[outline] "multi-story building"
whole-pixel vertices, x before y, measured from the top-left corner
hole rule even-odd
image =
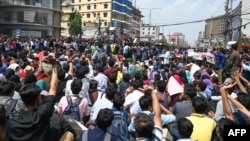
[[[140,40],[143,41],[152,41],[159,40],[159,34],[160,28],[159,26],[155,26],[147,24],[142,24],[140,31]]]
[[[95,29],[100,29],[101,32],[105,30],[109,27],[122,28],[125,30],[129,30],[130,28],[130,24],[132,13],[132,4],[131,0],[63,0],[62,5],[63,14],[62,19],[62,36],[67,36],[68,34],[69,22],[69,15],[76,10],[77,11],[81,14],[82,18],[83,27],[83,34],[85,33],[84,32],[88,32]]]
[[[210,42],[211,41],[219,39],[223,39],[224,35],[223,32],[224,34],[225,28],[225,22],[223,21],[225,21],[224,17],[225,19],[224,15],[219,15],[221,16],[212,17],[206,20],[205,23],[205,27],[204,36],[203,40],[206,41]]]
[[[132,8],[132,12],[131,27],[131,32],[132,30],[135,34],[139,35],[140,33],[140,29],[142,22],[141,18],[145,17],[142,15],[140,10],[134,7]]]
[[[45,37],[49,35],[52,35],[58,37],[62,34],[60,33],[61,29],[61,12],[62,14],[61,7],[61,0],[0,0],[0,6],[1,10],[0,15],[0,34],[3,34],[11,36],[22,37]]]
[[[250,11],[250,7],[249,9],[250,5],[250,1],[248,0],[241,0],[242,2],[241,17],[242,21],[242,25],[241,30],[243,34],[247,37],[250,37],[250,23],[249,18],[250,20],[250,13],[249,15]]]
[[[174,33],[167,35],[167,39],[169,43],[175,46],[182,47],[186,47],[187,45],[185,38],[185,35],[183,33],[177,32],[175,33]]]

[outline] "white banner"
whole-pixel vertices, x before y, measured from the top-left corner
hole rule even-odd
[[[24,22],[34,22],[34,20],[36,12],[32,11],[24,11]]]

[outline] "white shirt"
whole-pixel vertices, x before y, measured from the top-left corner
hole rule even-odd
[[[140,97],[144,95],[143,93],[137,90],[134,90],[134,91],[127,96],[126,95],[125,101],[123,106],[125,107],[129,107],[130,113],[132,114],[136,114],[141,111],[140,107],[139,102]]]
[[[100,100],[99,98],[94,104],[90,111],[90,116],[91,120],[95,120],[97,118],[98,112],[102,109],[107,108],[112,109],[113,105],[113,103],[109,100],[107,99],[105,93]]]

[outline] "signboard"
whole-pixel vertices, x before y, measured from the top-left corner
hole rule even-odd
[[[41,31],[26,31],[26,36],[31,37],[39,37],[40,39],[41,35]]]
[[[21,34],[21,29],[16,29],[16,35],[18,38]]]
[[[34,22],[34,20],[36,12],[32,11],[24,11],[24,22]]]

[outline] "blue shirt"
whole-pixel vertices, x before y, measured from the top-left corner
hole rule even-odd
[[[176,118],[173,114],[167,114],[169,115],[163,114],[161,114],[162,124],[162,125],[166,125],[170,123],[175,122]],[[130,124],[128,128],[129,132],[134,133],[135,131],[134,119],[132,119]],[[146,114],[149,115],[154,114],[149,111],[143,111],[141,112]]]
[[[3,63],[3,65],[0,69],[0,73],[1,73],[5,72],[8,67],[9,66],[5,63]]]

